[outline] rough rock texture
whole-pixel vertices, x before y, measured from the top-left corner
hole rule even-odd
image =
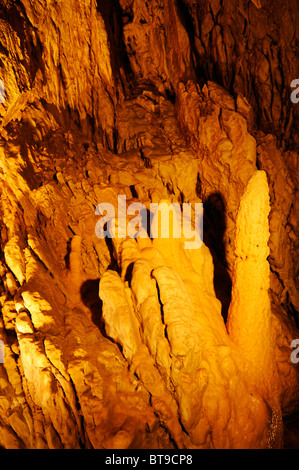
[[[265,132],[270,132],[276,135],[285,146],[298,146],[298,137],[295,129],[298,124],[299,113],[289,100],[291,82],[299,73],[296,57],[298,42],[298,26],[299,10],[298,1],[262,0],[255,1],[241,0],[236,3],[231,1],[209,0],[195,1],[181,0],[177,3],[185,13],[195,65],[205,80],[215,80],[235,95],[242,114],[247,112],[248,104],[252,105],[254,118],[249,125],[260,128]]]
[[[290,101],[290,82],[297,77],[298,9],[297,1],[241,0],[237,7],[231,1],[144,0],[58,0],[0,0],[0,78],[5,82],[5,102],[0,105],[0,308],[0,340],[4,341],[5,363],[0,365],[0,446],[6,448],[228,448],[298,447],[299,365],[291,362],[291,340],[299,338],[298,257],[298,106]],[[149,218],[150,202],[204,203],[203,244],[199,249],[185,249],[184,240],[142,237],[98,239],[95,230],[99,217],[95,207],[104,202],[118,206],[118,195],[126,195],[126,206],[133,202],[144,203]]]

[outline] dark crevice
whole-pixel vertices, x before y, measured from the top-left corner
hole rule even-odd
[[[73,387],[75,399],[75,406],[77,411],[77,415],[79,419],[82,433],[84,433],[84,438],[82,439],[83,436],[81,434],[80,429],[78,430],[79,438],[79,445],[81,449],[84,449],[92,447],[91,446],[87,433],[85,431],[85,423],[84,416],[82,412],[80,402],[77,393],[76,388],[71,376],[69,376],[71,386]],[[58,432],[57,431],[58,437],[60,437]]]
[[[222,308],[222,315],[225,322],[226,322],[231,298],[232,282],[229,273],[226,257],[226,250],[224,240],[224,236],[226,228],[225,209],[224,199],[220,193],[213,193],[204,202],[203,231],[203,241],[209,249],[213,257],[214,269],[214,287],[217,299],[221,302]]]
[[[164,327],[164,335],[169,344],[170,344],[170,342],[168,336],[167,329],[167,325],[165,324],[164,315],[164,307],[161,299],[159,285],[156,279],[156,283],[157,295],[160,306],[161,317],[161,321]]]
[[[287,312],[290,317],[294,319],[295,323],[297,328],[299,328],[299,313],[293,304],[290,298],[289,292],[287,290],[286,295],[286,303],[282,305]]]
[[[138,198],[138,194],[136,190],[134,185],[130,185],[130,190],[133,198],[139,199]]]

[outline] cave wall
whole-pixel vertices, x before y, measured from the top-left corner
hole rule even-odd
[[[1,388],[0,446],[8,448],[63,448],[282,447],[292,440],[292,432],[283,431],[283,420],[290,419],[298,408],[298,366],[290,361],[292,339],[298,337],[298,153],[298,106],[290,101],[290,83],[297,76],[298,10],[297,1],[245,1],[237,2],[170,0],[61,1],[43,0],[38,2],[2,0],[0,4],[0,68],[5,87],[5,102],[0,106],[1,128],[0,169],[1,252],[0,337],[5,343],[5,363],[0,366]],[[139,201],[146,205],[163,200],[204,204],[204,243],[199,254],[192,255],[171,240],[109,241],[96,237],[96,206],[105,200],[117,207],[117,195],[126,195],[127,203]],[[262,253],[248,255],[256,233],[261,235]],[[246,214],[253,205],[259,225]],[[249,264],[238,263],[247,252]],[[237,248],[244,237],[246,246]],[[255,285],[249,282],[258,273]]]

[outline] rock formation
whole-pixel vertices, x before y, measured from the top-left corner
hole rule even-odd
[[[298,255],[298,104],[292,103],[290,83],[297,77],[298,7],[296,0],[241,0],[237,6],[229,0],[112,0],[18,1],[0,0],[0,78],[4,84],[4,97],[0,106],[0,349],[0,411],[0,448],[100,449],[154,448],[298,448],[299,364],[291,361],[293,339],[299,338]],[[151,204],[163,202],[183,208],[185,204],[203,203],[203,244],[190,250],[185,239],[150,234],[150,220],[158,229],[163,224],[158,213],[152,217]],[[122,236],[119,230],[137,214],[139,205],[132,206],[126,221],[119,217],[119,195],[126,196],[125,210],[133,203],[143,204],[138,237]],[[101,203],[111,204],[116,214],[107,221],[107,236],[101,239],[95,229],[103,214],[97,209]],[[178,213],[173,214],[174,228],[181,229]]]

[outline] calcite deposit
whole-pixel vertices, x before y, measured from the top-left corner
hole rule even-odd
[[[176,449],[299,448],[299,362],[294,362],[293,339],[299,339],[298,252],[298,129],[299,103],[291,102],[291,81],[298,77],[298,1],[273,0],[151,0],[39,0],[0,0],[0,79],[4,84],[0,113],[0,449]],[[189,204],[194,233],[194,204],[203,204],[201,243],[192,245],[183,228],[184,207]],[[153,204],[163,203],[170,212],[173,203],[180,209],[172,215],[173,226],[166,238],[162,235],[165,219],[152,211]],[[103,226],[107,237],[100,237],[101,204],[109,204],[116,210]],[[120,211],[119,195],[125,203]]]

